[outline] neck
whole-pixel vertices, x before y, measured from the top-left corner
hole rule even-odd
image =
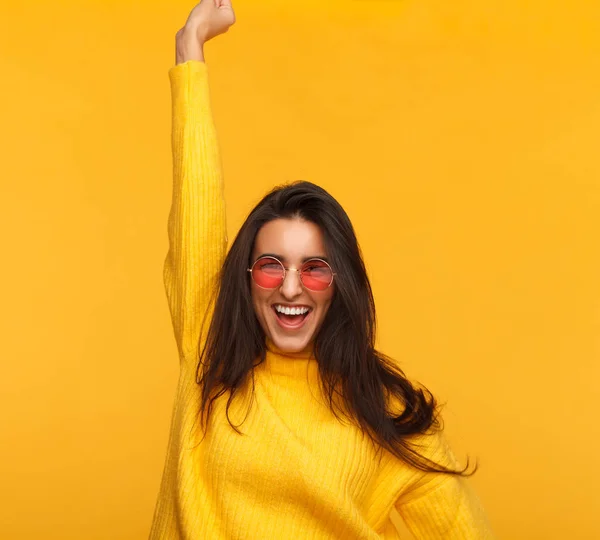
[[[295,352],[291,352],[285,351],[277,347],[268,335],[265,340],[267,351],[282,357],[293,359],[308,359],[313,357],[313,346],[312,342],[307,345],[303,350]]]

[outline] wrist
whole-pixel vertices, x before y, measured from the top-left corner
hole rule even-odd
[[[190,60],[195,60],[203,62],[205,61],[204,54],[204,43],[198,40],[197,35],[190,36],[189,33],[184,33],[176,40],[176,62],[177,64],[186,62]]]

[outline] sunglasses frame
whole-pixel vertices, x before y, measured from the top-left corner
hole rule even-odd
[[[281,261],[275,257],[271,256],[261,256],[253,263],[252,267],[246,270],[250,272],[253,282],[260,288],[266,290],[273,290],[279,288],[285,281],[288,270],[297,272],[299,275],[300,282],[304,288],[312,292],[322,292],[328,289],[332,284],[337,273],[335,273],[327,261],[319,258],[312,258],[306,261],[302,266],[312,261],[320,261],[328,266],[332,274],[330,283],[323,289],[311,289],[305,285],[302,279],[302,270],[300,269],[285,267]],[[268,288],[260,286],[253,277],[253,270],[255,265],[262,259],[271,259],[277,261],[283,269],[283,275],[280,283],[277,287]]]

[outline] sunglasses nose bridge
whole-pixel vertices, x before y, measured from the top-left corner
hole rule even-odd
[[[284,268],[284,273],[281,282],[280,286],[287,291],[288,289],[287,285],[292,282],[290,293],[293,296],[297,295],[299,290],[301,292],[303,285],[301,277],[301,270],[294,268]],[[296,273],[296,279],[291,278],[292,273]]]

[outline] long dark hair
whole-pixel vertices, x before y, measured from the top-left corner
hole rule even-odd
[[[251,297],[249,267],[257,233],[267,222],[280,218],[299,218],[315,223],[322,231],[328,259],[337,276],[332,301],[314,342],[314,355],[317,360],[322,388],[336,417],[336,400],[342,398],[340,412],[366,432],[379,449],[385,448],[405,462],[421,470],[468,476],[469,462],[463,470],[455,470],[424,457],[409,440],[410,436],[422,434],[442,429],[437,402],[427,389],[414,387],[404,373],[390,358],[375,349],[376,315],[372,291],[356,236],[351,221],[339,203],[324,189],[310,182],[300,181],[288,185],[276,187],[257,204],[243,224],[227,255],[219,275],[212,303],[214,308],[196,371],[197,381],[202,387],[200,408],[202,425],[206,426],[214,401],[229,391],[226,413],[231,427],[240,433],[229,417],[229,408],[236,392],[253,376],[253,368],[266,359],[265,335],[256,316]],[[402,405],[402,412],[398,415],[390,410],[387,400],[391,395]]]

